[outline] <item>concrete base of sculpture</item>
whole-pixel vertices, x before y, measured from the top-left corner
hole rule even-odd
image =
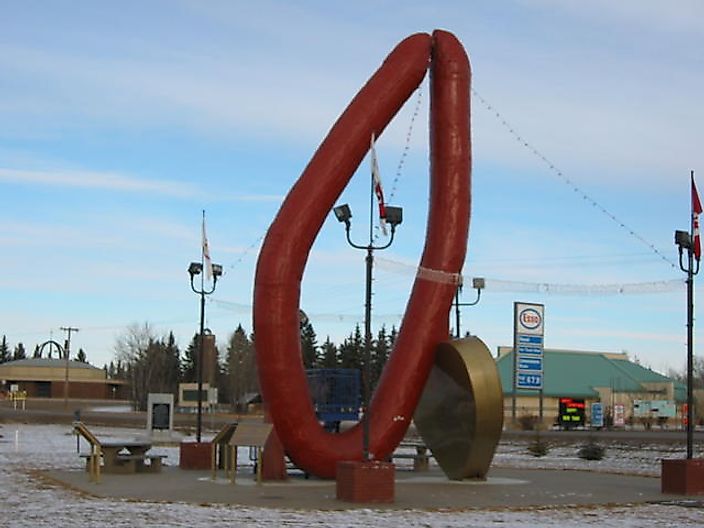
[[[661,492],[665,494],[690,495],[704,495],[704,459],[663,459],[661,467]]]
[[[337,463],[336,486],[337,499],[348,502],[361,503],[393,503],[395,495],[395,467],[392,463],[376,461],[346,461]]]

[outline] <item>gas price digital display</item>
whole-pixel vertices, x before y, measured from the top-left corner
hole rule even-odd
[[[581,426],[585,425],[585,403],[584,399],[576,399],[564,397],[559,399],[559,412],[558,417],[559,425],[567,428]]]

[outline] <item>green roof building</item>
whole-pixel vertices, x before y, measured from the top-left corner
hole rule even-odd
[[[634,418],[633,402],[641,400],[663,400],[676,402],[679,415],[681,404],[686,403],[686,385],[629,360],[625,353],[609,353],[545,349],[543,363],[543,423],[548,426],[557,421],[559,398],[571,398],[585,401],[587,414],[592,402],[601,402],[608,417],[615,405],[623,405],[626,421]],[[513,370],[514,356],[512,347],[498,347],[497,367],[502,384],[504,397],[505,423],[510,426],[513,422]],[[540,413],[540,391],[520,390],[516,392],[516,418],[525,423],[526,417],[538,417]]]

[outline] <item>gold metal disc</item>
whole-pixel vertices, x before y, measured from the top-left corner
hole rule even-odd
[[[435,362],[414,415],[414,419],[418,432],[449,479],[460,480],[467,478],[485,478],[500,438],[503,425],[503,398],[500,380],[495,362],[485,344],[475,336],[441,344],[436,349]]]

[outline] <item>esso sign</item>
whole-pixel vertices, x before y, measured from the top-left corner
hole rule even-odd
[[[540,326],[542,322],[542,318],[539,312],[533,308],[529,308],[523,310],[519,315],[519,320],[522,326],[530,330],[535,330]]]
[[[515,333],[520,334],[537,335],[542,336],[544,332],[544,305],[540,304],[524,303],[515,303],[514,307],[515,325]]]

